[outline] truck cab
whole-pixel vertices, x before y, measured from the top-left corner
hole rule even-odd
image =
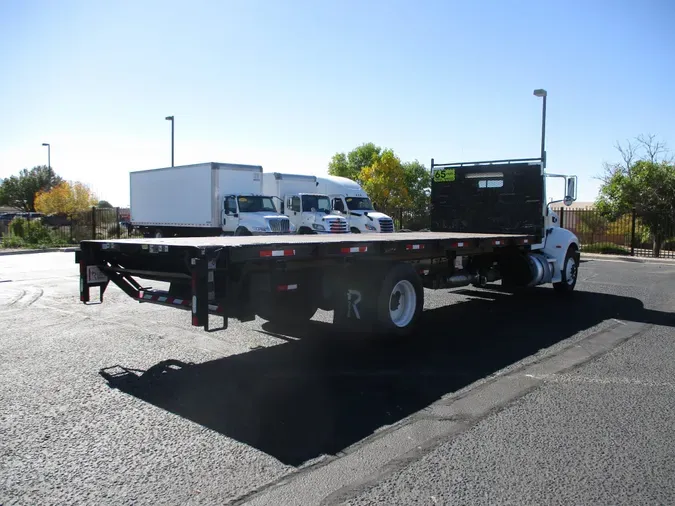
[[[275,199],[271,196],[249,194],[251,195],[226,195],[223,200],[222,223],[223,235],[266,235],[287,234],[295,232],[295,228],[290,219],[279,213],[275,204]]]
[[[317,178],[320,190],[329,195],[333,211],[346,217],[351,233],[394,233],[394,222],[392,218],[383,213],[376,211],[368,195],[358,183],[348,178],[335,176],[321,176]]]
[[[291,221],[298,233],[303,234],[349,233],[347,220],[343,217],[331,212],[331,202],[327,195],[316,193],[300,193],[284,195],[283,200],[283,212]]]

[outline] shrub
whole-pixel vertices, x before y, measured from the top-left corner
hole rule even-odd
[[[27,243],[33,245],[42,245],[51,243],[52,237],[48,228],[42,224],[41,220],[32,220],[27,223],[24,232],[24,238]]]
[[[582,245],[582,251],[588,253],[612,254],[615,255],[628,255],[631,253],[626,248],[612,243],[594,243],[596,244]]]
[[[18,217],[13,219],[10,223],[9,228],[10,235],[20,238],[25,238],[25,232],[27,225],[30,222],[24,218]]]
[[[24,240],[20,237],[13,235],[5,235],[2,239],[2,248],[22,248],[26,246]]]

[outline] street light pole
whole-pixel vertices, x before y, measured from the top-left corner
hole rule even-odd
[[[48,143],[42,143],[42,146],[44,146],[48,147],[48,167],[51,168],[50,155],[50,144]]]
[[[546,168],[546,162],[545,139],[546,117],[546,109],[547,91],[543,89],[537,89],[533,91],[534,96],[543,98],[542,109],[542,118],[541,141],[541,156],[543,168]]]
[[[164,119],[172,121],[171,122],[171,166],[174,167],[174,116],[168,116]]]

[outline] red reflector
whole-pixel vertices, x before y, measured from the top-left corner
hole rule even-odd
[[[295,254],[295,250],[262,250],[264,251],[260,251],[260,257],[275,257],[294,256]]]
[[[463,242],[459,242],[452,244],[452,247],[459,248],[461,248],[465,246],[465,243]]]
[[[424,245],[422,244],[409,244],[407,245],[406,246],[406,250],[419,250],[424,249]]]
[[[297,284],[293,284],[289,285],[278,285],[277,287],[277,291],[288,291],[297,290],[298,286]]]
[[[494,240],[493,243],[495,245],[502,245],[503,241],[501,240]]]
[[[354,253],[362,253],[367,252],[367,246],[362,246],[358,247],[341,248],[341,253],[345,254]]]

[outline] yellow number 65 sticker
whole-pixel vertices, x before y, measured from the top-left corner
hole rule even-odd
[[[441,169],[434,172],[434,179],[433,177],[434,182],[450,182],[455,181],[455,169]]]

